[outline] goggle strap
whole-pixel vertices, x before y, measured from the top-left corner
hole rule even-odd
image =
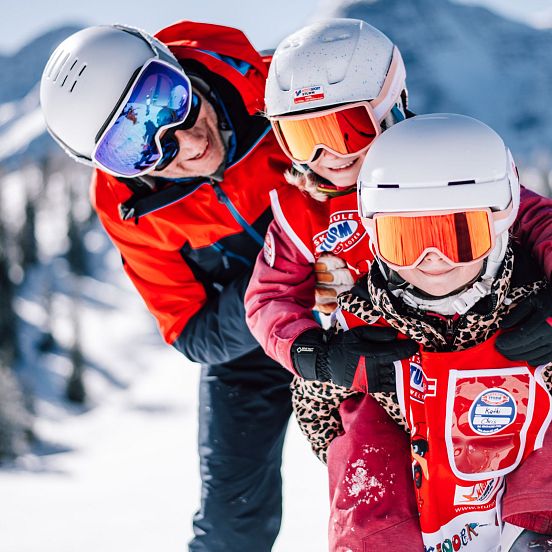
[[[377,119],[380,123],[391,110],[397,99],[401,94],[406,78],[406,70],[400,52],[395,45],[393,52],[391,63],[383,86],[377,97],[370,101],[374,113]]]

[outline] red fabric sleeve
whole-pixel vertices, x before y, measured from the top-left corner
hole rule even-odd
[[[116,207],[126,199],[115,190],[105,176],[96,171],[92,186],[92,201],[101,222],[111,240],[122,256],[125,270],[150,311],[156,319],[161,332],[166,342],[172,344],[178,337],[188,321],[206,303],[206,295],[203,285],[198,282],[180,254],[179,248],[168,239],[164,241],[157,239],[158,235],[171,236],[170,228],[158,228],[144,216],[137,225],[132,221],[121,221]]]
[[[297,336],[308,329],[320,327],[312,315],[315,285],[314,267],[295,246],[275,219],[269,226],[266,239],[271,241],[270,248],[274,259],[273,266],[268,265],[262,250],[259,255],[245,297],[246,321],[252,333],[269,356],[293,372],[290,349]]]
[[[516,221],[512,230],[515,236],[519,239],[521,243],[529,248],[541,266],[544,270],[546,276],[550,281],[552,274],[552,199],[544,197],[522,186],[520,207]]]

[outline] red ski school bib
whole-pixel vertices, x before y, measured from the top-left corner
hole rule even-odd
[[[422,351],[407,361],[397,362],[397,384],[399,403],[411,430],[411,449],[414,483],[426,552],[478,551],[483,552],[498,550],[501,528],[500,502],[504,487],[504,476],[519,467],[531,452],[542,447],[544,435],[552,417],[551,400],[542,381],[541,369],[510,361],[498,353],[494,347],[495,337],[466,351],[439,353]]]

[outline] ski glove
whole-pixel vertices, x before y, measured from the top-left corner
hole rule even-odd
[[[496,341],[496,347],[498,351],[510,360],[522,360],[533,366],[537,366],[552,362],[552,293],[549,286],[519,304],[502,320],[500,327],[509,331],[499,336]]]
[[[326,331],[315,329],[308,330],[297,337],[292,346],[291,353],[294,368],[304,379],[333,383],[347,388],[351,388],[360,359],[364,356],[369,392],[395,391],[395,376],[394,361],[410,357],[418,351],[418,344],[411,340],[398,340],[396,331],[391,328],[364,326],[336,334],[333,330]]]

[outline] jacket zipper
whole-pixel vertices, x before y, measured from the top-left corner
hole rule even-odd
[[[210,183],[216,195],[218,201],[225,206],[236,221],[249,236],[256,242],[262,246],[264,244],[264,240],[256,230],[251,226],[247,222],[239,212],[217,182],[212,179],[211,178]],[[245,257],[227,249],[219,243],[216,243],[212,245],[221,253],[223,265],[225,269],[229,269],[230,265],[229,258],[233,258],[237,260],[248,267],[251,267],[253,263]]]
[[[452,316],[448,317],[447,316],[445,327],[445,341],[446,341],[448,345],[452,345],[455,335],[455,322]]]
[[[245,219],[233,204],[229,198],[224,192],[218,183],[211,179],[211,184],[220,203],[226,206],[230,213],[236,221],[243,229],[256,243],[262,247],[264,244],[264,238],[250,225],[249,225]]]

